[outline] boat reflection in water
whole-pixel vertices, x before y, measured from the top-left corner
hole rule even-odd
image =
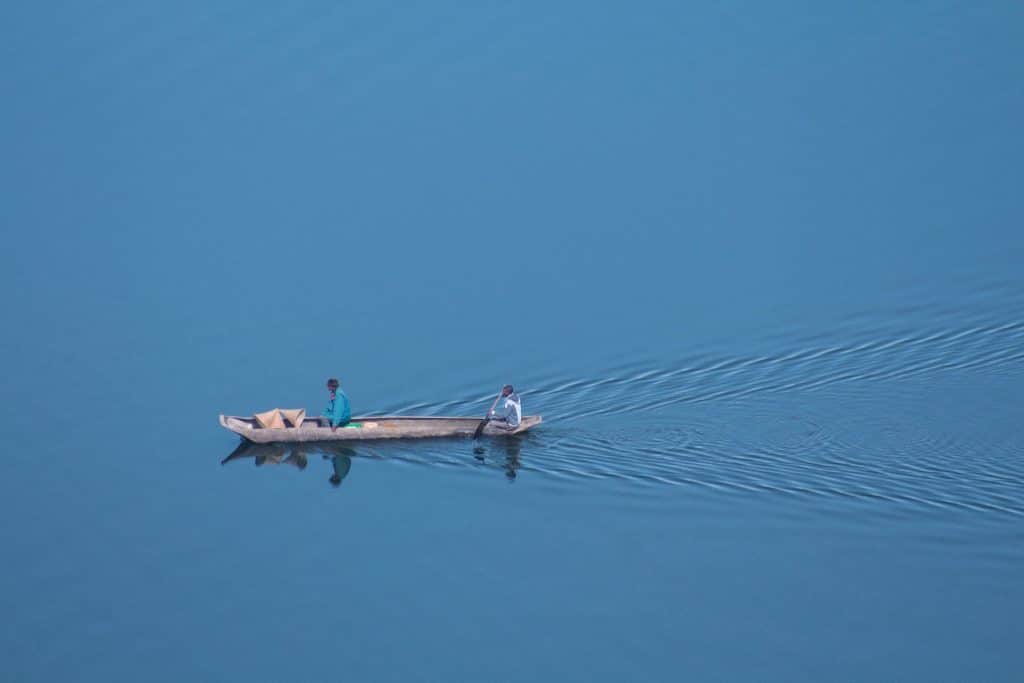
[[[418,443],[400,442],[359,446],[359,451],[343,442],[258,443],[242,441],[233,452],[221,461],[221,465],[250,458],[256,466],[273,465],[289,465],[304,471],[311,461],[319,457],[330,462],[331,470],[327,480],[335,487],[340,486],[350,472],[355,457],[406,462],[419,465],[453,464],[452,456],[455,451],[455,461],[467,466],[474,461],[464,459],[466,439],[434,441],[432,448]],[[510,483],[516,481],[521,465],[521,448],[530,435],[512,435],[474,442],[473,454],[479,466],[501,471]],[[444,448],[437,449],[439,442]]]
[[[334,472],[329,478],[330,483],[337,488],[349,473],[352,465],[352,457],[355,453],[354,449],[342,446],[331,449],[338,452],[329,455],[325,452],[322,458],[331,460]]]
[[[349,474],[352,464],[352,458],[357,452],[351,447],[334,443],[279,443],[261,444],[242,441],[234,451],[221,461],[222,465],[232,462],[252,458],[256,466],[284,464],[293,466],[300,470],[306,469],[310,458],[320,454],[324,460],[330,460],[333,471],[327,480],[337,488]]]
[[[515,481],[521,464],[520,459],[523,441],[523,437],[515,436],[509,436],[500,440],[503,452],[504,459],[498,463],[504,471],[506,477],[510,483]],[[481,464],[485,464],[487,461],[486,455],[488,450],[483,446],[479,446],[474,449],[474,455]]]

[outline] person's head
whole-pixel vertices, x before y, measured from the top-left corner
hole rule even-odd
[[[329,481],[331,485],[335,487],[339,487],[342,481],[342,477],[338,474],[334,474],[329,477]]]
[[[339,388],[340,384],[337,378],[331,378],[327,380],[326,387],[333,393]]]
[[[507,396],[511,395],[514,391],[512,384],[505,384],[502,389],[502,396]]]

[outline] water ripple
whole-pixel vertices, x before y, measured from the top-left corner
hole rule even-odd
[[[999,312],[915,307],[910,318],[889,314],[887,326],[877,319],[850,329],[842,324],[832,331],[770,337],[772,352],[733,356],[700,355],[670,363],[618,367],[601,377],[548,376],[522,391],[528,411],[545,414],[546,425],[523,446],[522,471],[569,479],[609,479],[749,494],[850,501],[870,505],[1024,515],[1024,452],[1013,412],[1022,397],[1019,387],[1024,375],[1024,319],[999,317]],[[478,413],[489,397],[468,392],[452,400],[392,406],[396,413]],[[420,453],[427,463],[438,459],[432,448]]]

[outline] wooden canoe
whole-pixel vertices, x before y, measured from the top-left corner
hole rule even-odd
[[[362,416],[352,418],[349,425],[332,431],[329,426],[322,426],[316,418],[308,419],[299,427],[271,428],[261,428],[254,418],[221,415],[218,420],[223,427],[254,443],[276,443],[330,441],[352,441],[386,439],[472,436],[480,422],[481,418],[463,417]],[[483,433],[490,436],[512,435],[522,433],[542,422],[542,416],[524,416],[519,427],[513,430],[506,429],[491,423],[486,426]]]

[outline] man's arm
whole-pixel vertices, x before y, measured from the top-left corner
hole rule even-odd
[[[511,410],[508,399],[501,405],[500,409],[492,410],[491,414],[491,418],[495,420],[502,420],[507,421]]]
[[[343,392],[339,391],[335,397],[333,410],[330,415],[330,422],[332,430],[338,428],[343,422],[347,422],[350,418],[350,406],[348,398]]]
[[[340,417],[342,406],[341,396],[337,395],[332,405],[331,410],[326,413],[331,427],[333,429],[337,428],[340,422]]]
[[[351,417],[350,403],[347,395],[342,392],[339,397],[341,400],[336,403],[338,424],[349,421]]]

